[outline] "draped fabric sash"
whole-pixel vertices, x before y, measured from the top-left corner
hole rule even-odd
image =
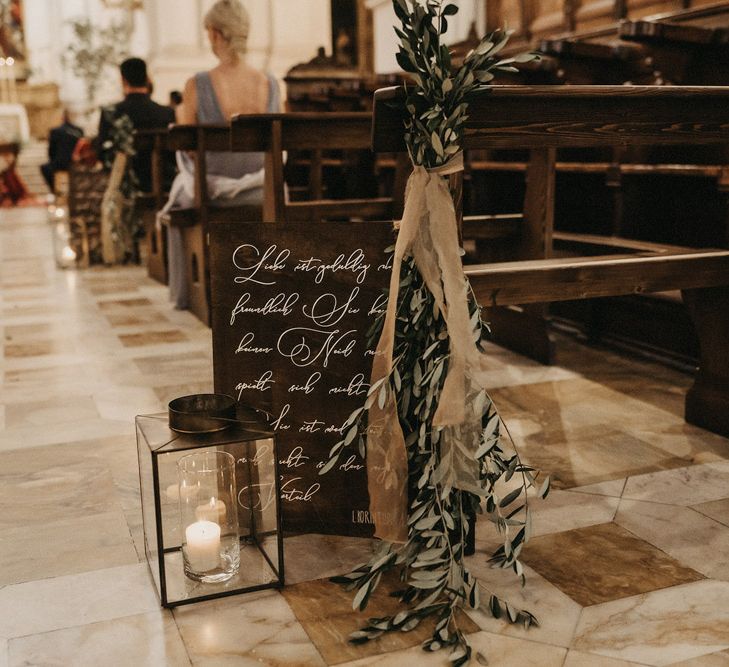
[[[477,346],[469,314],[466,278],[462,268],[455,211],[446,176],[463,170],[463,155],[459,152],[446,164],[431,170],[416,166],[407,183],[404,211],[394,252],[388,304],[381,336],[376,349],[371,376],[371,386],[389,376],[392,370],[397,316],[409,317],[409,312],[397,313],[402,259],[411,255],[423,279],[445,321],[449,338],[448,370],[433,421],[433,428],[440,428],[440,456],[443,463],[438,479],[451,487],[478,492],[478,465],[473,457],[481,432],[481,409],[473,408],[479,393],[484,391],[479,382],[482,356]],[[370,408],[367,447],[368,488],[370,497],[370,512],[375,524],[377,537],[392,542],[407,541],[408,479],[407,450],[397,411],[396,397],[389,389],[383,406],[377,399]]]

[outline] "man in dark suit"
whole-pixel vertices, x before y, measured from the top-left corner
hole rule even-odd
[[[139,58],[130,58],[121,63],[120,68],[124,99],[113,106],[108,114],[102,111],[97,138],[95,144],[100,157],[112,150],[110,143],[113,120],[125,115],[129,117],[135,129],[145,129],[164,128],[175,121],[174,111],[169,107],[156,104],[150,97],[150,82],[145,61]],[[148,192],[152,190],[151,167],[151,151],[139,151],[134,157],[132,162],[141,190]],[[169,156],[167,160],[173,163],[165,166],[165,173],[170,169],[174,172],[174,156]]]
[[[67,170],[71,161],[74,149],[78,141],[83,135],[82,129],[70,122],[68,112],[64,111],[62,124],[50,131],[48,150],[48,156],[49,162],[44,164],[40,167],[43,176],[50,190],[54,191],[54,173]]]

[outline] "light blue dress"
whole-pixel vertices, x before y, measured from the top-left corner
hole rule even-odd
[[[261,152],[238,153],[228,152],[206,152],[207,177],[209,190],[214,187],[215,178],[230,179],[242,179],[263,169],[265,155]],[[168,267],[170,298],[177,309],[186,309],[189,305],[188,287],[186,277],[184,248],[181,229],[168,226]],[[202,124],[224,124],[230,121],[224,117],[213,87],[209,72],[202,72],[195,75],[197,102],[197,123]],[[177,178],[171,189],[170,198],[163,210],[163,214],[174,208],[187,208],[193,205],[191,193],[183,187],[176,187],[177,183],[194,172],[194,162],[186,153],[177,153],[177,159],[181,174]],[[252,205],[263,203],[263,187],[257,186],[242,191],[232,197],[214,199],[210,202],[211,206],[229,207],[247,204]],[[268,114],[280,111],[280,94],[276,79],[268,74],[269,87]]]

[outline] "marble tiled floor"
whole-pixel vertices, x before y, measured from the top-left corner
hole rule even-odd
[[[371,553],[370,541],[317,535],[287,540],[288,588],[162,611],[141,555],[141,528],[133,415],[161,411],[170,397],[212,388],[211,334],[190,315],[170,309],[164,288],[149,280],[140,268],[98,269],[81,272],[55,270],[43,210],[0,211],[0,629],[0,667],[27,665],[398,665],[447,665],[446,655],[427,654],[398,636],[364,650],[345,645],[345,635],[359,623],[340,591],[325,581]],[[469,563],[484,585],[536,613],[542,625],[527,632],[476,612],[465,623],[475,647],[488,656],[491,667],[624,667],[631,665],[729,666],[729,441],[683,424],[681,400],[690,379],[678,372],[560,340],[560,367],[546,368],[494,347],[490,348],[489,386],[525,459],[554,475],[554,491],[535,511],[535,537],[524,553],[527,588],[485,564],[493,538],[488,522],[477,526],[478,553]]]

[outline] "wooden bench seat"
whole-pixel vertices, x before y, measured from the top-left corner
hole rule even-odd
[[[516,250],[518,261],[466,267],[475,295],[485,307],[507,306],[508,317],[519,322],[521,332],[542,340],[547,357],[551,357],[552,347],[542,305],[553,300],[579,299],[681,289],[690,310],[700,342],[700,367],[686,399],[686,420],[729,437],[729,250],[636,246],[623,253],[623,240],[605,238],[603,256],[576,257],[554,257],[554,189],[556,149],[563,146],[729,144],[729,87],[653,87],[647,86],[497,87],[472,95],[463,140],[463,149],[529,148],[531,152],[521,234]],[[373,138],[375,150],[392,151],[403,149],[402,90],[386,89],[376,93]],[[589,238],[587,242],[599,246],[599,239]],[[498,335],[498,316],[493,327]]]
[[[480,304],[484,307],[504,306],[634,294],[724,286],[729,282],[729,250],[700,250],[688,249],[682,252],[656,254],[648,251],[633,254],[502,262],[486,265],[469,265],[466,270]]]
[[[263,150],[266,156],[263,219],[275,222],[312,220],[391,219],[398,217],[401,211],[409,163],[406,156],[400,154],[393,162],[395,173],[391,196],[384,197],[331,199],[323,197],[321,169],[323,162],[322,152],[333,150],[371,151],[371,136],[372,116],[370,112],[337,112],[325,113],[296,112],[285,114],[267,114],[240,116],[232,119],[231,148],[236,151]],[[288,201],[284,173],[284,152],[313,151],[314,157],[310,160],[313,169],[307,200]]]

